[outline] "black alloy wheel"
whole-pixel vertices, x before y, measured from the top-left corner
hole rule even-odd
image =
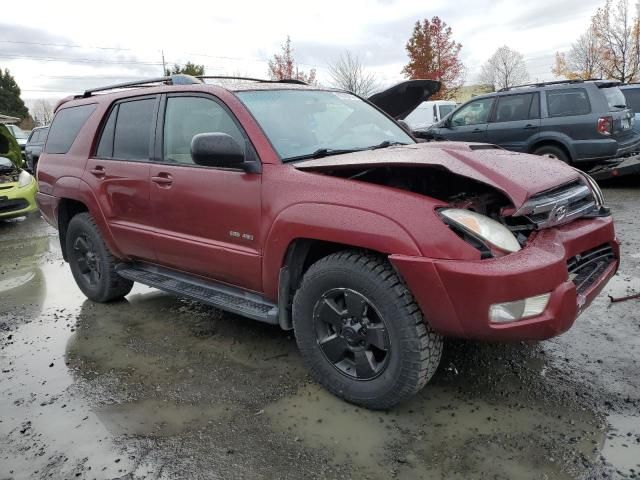
[[[340,372],[348,377],[359,380],[370,380],[380,375],[387,366],[390,355],[390,342],[387,328],[381,315],[365,296],[351,289],[343,288],[334,288],[324,293],[315,306],[313,315],[317,340],[321,350],[329,362]]]

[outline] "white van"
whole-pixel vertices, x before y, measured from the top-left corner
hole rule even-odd
[[[424,129],[441,120],[456,108],[456,102],[445,100],[436,100],[434,101],[424,101],[404,119],[412,130]]]

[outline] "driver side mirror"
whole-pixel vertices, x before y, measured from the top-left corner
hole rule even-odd
[[[229,135],[224,133],[217,132],[215,133],[201,133],[194,136],[191,143],[191,155],[193,160],[197,165],[215,167],[244,168],[245,156],[243,149],[237,141]]]

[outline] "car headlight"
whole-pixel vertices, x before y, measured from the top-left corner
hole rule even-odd
[[[483,241],[500,250],[511,253],[519,251],[521,247],[518,241],[512,232],[506,227],[500,223],[486,216],[470,210],[451,208],[438,211],[446,220]]]
[[[19,175],[18,182],[18,186],[20,187],[24,187],[29,185],[33,180],[33,178],[31,174],[24,170],[22,170]]]

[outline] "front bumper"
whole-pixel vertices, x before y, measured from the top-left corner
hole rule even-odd
[[[5,219],[19,217],[38,210],[35,198],[37,191],[37,183],[34,178],[32,182],[24,187],[19,187],[17,183],[0,184],[0,219]]]
[[[390,255],[390,260],[403,277],[431,326],[442,335],[487,340],[541,340],[561,334],[570,328],[579,314],[587,307],[617,270],[619,262],[619,250],[611,216],[591,219],[582,219],[560,227],[542,230],[532,235],[527,244],[521,251],[501,258],[473,261],[442,260],[398,255]],[[599,272],[595,280],[579,292],[569,277],[567,261],[575,256],[605,244],[612,248],[615,259]],[[493,323],[489,320],[489,309],[492,304],[514,301],[546,293],[552,293],[547,307],[541,315],[505,324]]]

